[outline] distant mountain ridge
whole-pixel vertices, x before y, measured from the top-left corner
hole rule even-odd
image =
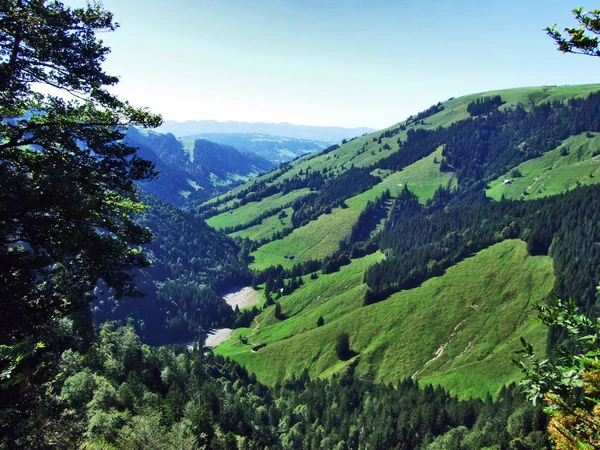
[[[198,135],[188,136],[183,139],[205,139],[223,145],[231,146],[245,153],[255,154],[267,160],[276,165],[289,161],[306,154],[323,150],[331,144],[328,142],[304,139],[300,139],[256,133],[203,133]]]
[[[154,131],[161,133],[171,133],[178,137],[184,137],[209,133],[256,133],[300,139],[323,141],[330,143],[337,142],[372,132],[377,130],[367,127],[348,128],[340,127],[297,125],[284,122],[280,123],[270,123],[258,122],[254,123],[233,121],[221,122],[210,120],[180,122],[168,120]]]
[[[176,206],[182,206],[187,201],[202,200],[237,183],[248,179],[273,168],[276,165],[252,153],[244,153],[232,147],[201,139],[186,140],[185,144],[171,134],[160,134],[152,131],[148,132],[131,127],[128,131],[126,141],[138,148],[138,154],[143,158],[154,162],[159,173],[157,179],[141,183],[142,190]]]

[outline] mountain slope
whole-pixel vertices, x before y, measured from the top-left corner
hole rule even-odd
[[[272,305],[256,318],[250,329],[242,329],[216,351],[232,356],[270,383],[308,368],[313,375],[328,376],[348,366],[335,355],[335,341],[340,332],[349,331],[354,351],[361,353],[356,371],[381,381],[393,381],[408,375],[446,385],[462,395],[482,395],[517,377],[507,355],[519,348],[518,336],[526,334],[543,348],[544,337],[529,326],[528,302],[542,301],[553,289],[561,296],[576,298],[586,313],[596,314],[594,285],[600,269],[600,235],[597,178],[600,123],[600,93],[600,85],[513,89],[473,95],[441,102],[390,128],[303,157],[207,201],[193,212],[240,241],[253,258],[254,284],[280,305],[281,313],[276,317]],[[452,303],[473,289],[489,301],[483,323],[471,317],[460,326],[470,305]],[[525,197],[533,201],[493,202],[485,193],[497,199],[524,191],[520,184],[535,185]],[[476,335],[497,319],[498,307],[505,312],[494,333]],[[384,325],[390,310],[407,317],[407,322]],[[443,355],[425,365],[451,336],[454,342],[443,348]],[[506,186],[502,181],[516,169],[522,174]],[[441,304],[447,304],[448,317],[437,317]],[[399,347],[395,342],[406,342],[411,335],[415,346]],[[247,348],[264,343],[269,344],[254,354]],[[328,286],[337,286],[341,291],[331,296]],[[325,319],[325,327],[316,327],[320,315]],[[238,336],[247,337],[249,346],[240,343]],[[499,366],[498,377],[487,372]],[[534,179],[547,180],[542,189]],[[427,328],[423,320],[434,322],[434,328]],[[422,333],[414,325],[436,333]],[[409,303],[410,310],[395,309]],[[401,370],[392,362],[403,361]]]
[[[489,187],[486,191],[487,195],[496,200],[500,200],[502,196],[509,199],[522,199],[529,200],[558,194],[582,185],[589,185],[597,183],[597,177],[600,177],[600,157],[599,159],[600,139],[598,133],[587,132],[566,139],[559,147],[536,158],[523,162],[510,171],[490,182]]]
[[[551,259],[546,256],[530,257],[522,241],[508,240],[491,247],[449,269],[443,276],[431,279],[418,288],[392,295],[389,300],[362,308],[359,291],[366,289],[360,276],[370,258],[355,261],[335,274],[324,275],[317,280],[307,280],[305,285],[280,301],[283,314],[290,317],[282,322],[273,317],[273,306],[256,318],[261,327],[252,330],[241,329],[236,332],[249,340],[247,344],[242,344],[236,336],[227,344],[217,348],[217,352],[239,361],[262,380],[269,383],[300,373],[307,367],[311,376],[328,376],[353,364],[358,375],[370,377],[380,382],[391,383],[409,377],[442,384],[466,396],[497,392],[502,384],[518,379],[519,370],[511,363],[521,335],[543,349],[545,337],[544,326],[530,322],[535,314],[531,306],[545,298],[551,290],[554,279]],[[348,361],[340,361],[335,354],[336,337],[343,332],[349,332],[351,348],[358,354]],[[254,345],[268,344],[256,353],[251,353]],[[317,328],[317,319],[324,316],[325,325]]]

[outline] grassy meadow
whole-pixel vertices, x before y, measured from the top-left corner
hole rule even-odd
[[[273,307],[268,308],[257,319],[253,328],[236,330],[233,338],[216,349],[217,353],[229,356],[241,363],[261,380],[270,384],[308,369],[311,376],[328,376],[345,368],[351,361],[340,361],[335,354],[336,337],[345,331],[350,334],[351,347],[357,354],[357,374],[383,382],[396,383],[404,378],[413,376],[417,379],[442,385],[464,396],[483,396],[486,392],[496,393],[502,384],[519,378],[519,372],[511,361],[519,347],[519,339],[523,335],[541,351],[545,349],[546,330],[543,326],[532,321],[533,316],[532,305],[543,301],[552,288],[554,278],[551,258],[543,256],[529,256],[522,241],[510,240],[495,245],[448,269],[443,276],[431,279],[418,288],[400,292],[381,302],[362,308],[362,296],[366,289],[361,275],[365,268],[383,256],[373,255],[357,260],[337,273],[322,276],[317,280],[312,280],[289,296],[281,300],[282,311],[288,318],[282,321],[273,317]],[[266,347],[254,354],[251,346],[266,343]],[[318,316],[325,318],[325,326],[316,327]],[[248,346],[239,342],[239,335],[248,338]]]

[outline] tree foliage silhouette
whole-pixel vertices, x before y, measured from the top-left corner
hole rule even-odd
[[[135,182],[150,179],[156,175],[152,164],[137,157],[135,149],[120,142],[128,125],[151,127],[160,125],[161,117],[119,99],[108,91],[119,79],[104,72],[102,65],[109,50],[95,34],[117,29],[112,15],[96,3],[80,8],[70,8],[57,1],[33,0],[2,0],[0,7],[0,296],[3,300],[0,316],[0,339],[4,353],[2,364],[4,381],[16,375],[14,363],[23,359],[25,349],[39,349],[32,341],[44,340],[56,330],[58,321],[74,312],[86,310],[92,298],[90,292],[100,280],[118,296],[136,294],[129,270],[148,264],[140,246],[151,241],[151,232],[133,222],[132,216],[143,211],[145,207],[139,202]]]

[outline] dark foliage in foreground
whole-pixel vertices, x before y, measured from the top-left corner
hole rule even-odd
[[[139,223],[151,229],[155,238],[153,243],[148,246],[148,256],[153,266],[137,273],[136,281],[138,289],[144,293],[145,297],[118,301],[105,294],[94,306],[96,321],[113,320],[123,323],[129,316],[133,319],[137,329],[145,342],[156,345],[194,340],[211,328],[232,325],[235,318],[234,312],[217,293],[233,286],[247,283],[250,279],[244,262],[238,258],[240,249],[231,239],[209,227],[203,222],[180,210],[149,195],[144,195],[143,200],[151,208],[139,218]]]
[[[100,333],[100,337],[86,355],[70,351],[61,358],[62,379],[49,390],[36,392],[38,407],[30,412],[32,421],[13,423],[10,429],[4,428],[3,442],[15,448],[73,448],[85,443],[92,448],[102,445],[106,448],[193,449],[206,447],[214,449],[249,448],[299,449],[412,448],[446,449],[451,448],[479,449],[483,447],[547,449],[545,436],[546,418],[542,411],[527,403],[514,386],[502,389],[497,399],[459,401],[443,389],[420,385],[410,379],[399,381],[396,387],[374,383],[355,376],[352,364],[343,375],[326,380],[309,380],[306,373],[271,387],[261,384],[236,363],[197,349],[190,351],[180,348],[151,348],[142,344],[131,326],[117,329],[106,324]],[[27,397],[16,403],[17,407],[32,399]]]

